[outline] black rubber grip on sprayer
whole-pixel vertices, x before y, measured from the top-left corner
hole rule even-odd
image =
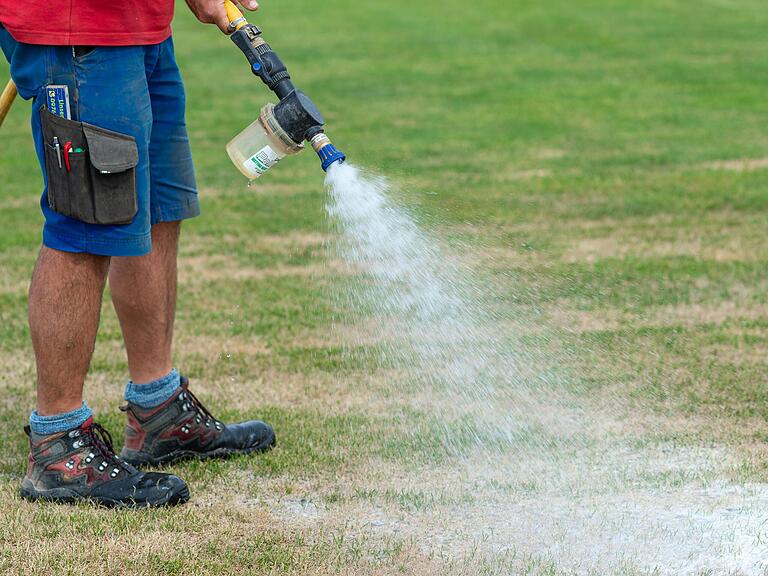
[[[281,100],[295,89],[285,65],[279,57],[266,42],[261,39],[261,30],[253,24],[247,24],[230,36],[232,40],[244,54],[250,63],[252,72],[260,78]]]

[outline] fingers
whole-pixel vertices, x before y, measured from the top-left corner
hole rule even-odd
[[[229,24],[229,19],[223,4],[218,5],[218,9],[214,11],[209,15],[210,19],[209,22],[216,24],[223,33],[228,35],[230,32],[228,28]]]
[[[238,3],[245,8],[251,11],[259,10],[259,4],[257,0],[237,0],[236,4]]]
[[[224,33],[229,34],[233,31],[228,27],[231,21],[227,13],[225,6],[225,2],[221,2],[217,8],[221,9],[217,11],[216,17],[214,21]],[[259,5],[257,0],[231,0],[235,6],[239,6],[244,7],[252,11],[258,10]],[[218,12],[223,12],[224,21],[219,20],[220,16]]]
[[[187,0],[187,3],[200,21],[206,23],[214,23],[224,34],[230,34],[229,26],[230,22],[223,0]],[[259,5],[257,0],[232,0],[249,10],[257,10]]]

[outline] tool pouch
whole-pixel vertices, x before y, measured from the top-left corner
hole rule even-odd
[[[45,147],[45,161],[48,189],[48,202],[51,209],[66,216],[91,224],[119,225],[131,223],[138,209],[135,181],[135,168],[138,163],[138,150],[133,137],[85,123],[62,118],[50,113],[44,105],[40,110]],[[70,142],[72,150],[83,150],[65,154],[63,145]],[[54,136],[59,141],[59,150],[54,145]]]

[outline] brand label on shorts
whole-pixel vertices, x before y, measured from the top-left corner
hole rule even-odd
[[[275,151],[270,146],[265,146],[245,162],[246,169],[262,174],[277,163],[280,159]]]
[[[49,111],[55,115],[67,119],[71,119],[68,86],[64,85],[49,85],[45,87],[46,93],[46,104]]]

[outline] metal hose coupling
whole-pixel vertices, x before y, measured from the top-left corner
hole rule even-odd
[[[338,150],[332,143],[326,134],[321,132],[312,137],[310,141],[313,148],[320,158],[322,163],[322,169],[327,172],[328,168],[336,162],[343,163],[346,158],[345,154]]]

